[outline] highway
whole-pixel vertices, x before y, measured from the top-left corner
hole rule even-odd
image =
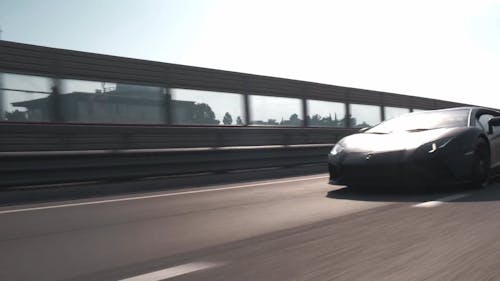
[[[4,203],[0,208],[0,280],[125,280],[129,281],[160,280],[408,280],[500,280],[500,219],[500,183],[496,182],[483,190],[451,189],[429,192],[403,192],[395,190],[373,191],[351,189],[328,185],[326,173],[304,176],[177,189],[169,188],[124,194],[109,194],[87,198],[8,205]],[[148,181],[137,181],[129,184],[148,186]],[[21,195],[31,190],[20,190]]]

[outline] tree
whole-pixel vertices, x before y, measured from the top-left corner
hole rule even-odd
[[[5,119],[8,121],[26,121],[28,120],[27,116],[27,112],[23,112],[16,109],[15,111],[9,112],[5,112]]]
[[[289,120],[282,120],[280,124],[283,125],[300,126],[302,125],[302,121],[298,116],[298,114],[294,113],[289,117]]]
[[[219,120],[215,120],[215,115],[211,108],[208,104],[204,103],[197,103],[192,107],[191,116],[191,120],[193,124],[200,124],[215,125],[219,124]]]
[[[243,125],[243,122],[240,116],[238,116],[236,120],[236,124],[239,125]]]
[[[233,121],[232,117],[229,112],[226,112],[223,118],[223,124],[226,125],[231,125]]]
[[[277,119],[268,119],[267,124],[268,125],[279,125],[279,123],[275,120]]]
[[[316,114],[312,116],[312,117],[311,119],[310,117],[309,124],[314,126],[318,126],[322,125],[322,117],[318,114]]]

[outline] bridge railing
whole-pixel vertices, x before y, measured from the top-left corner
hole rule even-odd
[[[144,176],[193,172],[218,172],[236,169],[298,165],[322,163],[332,145],[341,138],[359,129],[410,111],[444,108],[465,105],[446,101],[302,81],[142,60],[0,41],[0,164],[0,185],[43,183],[111,177]]]
[[[7,123],[0,126],[0,144],[2,152],[31,151],[64,151],[87,150],[119,150],[142,149],[183,148],[209,148],[277,145],[289,146],[303,144],[331,144],[343,137],[353,133],[357,129],[307,128],[240,127],[190,127],[134,126],[97,126],[62,124],[46,124],[42,125],[26,123],[21,124],[15,123]]]
[[[8,165],[0,165],[0,187],[5,187],[21,185],[33,185],[71,182],[118,179],[175,175],[192,175],[196,178],[198,173],[225,173],[233,171],[252,170],[266,168],[284,168],[298,167],[304,170],[325,166],[328,152],[332,145],[323,144],[319,145],[264,146],[208,148],[168,149],[150,149],[109,151],[105,150],[65,151],[6,152],[0,153],[0,163],[8,163]]]
[[[261,125],[305,127],[309,126],[344,127],[358,127],[375,123],[398,114],[418,109],[433,109],[464,105],[456,103],[425,98],[279,78],[125,58],[0,41],[0,59],[1,117],[4,122],[29,122],[117,124],[196,125],[234,125],[238,126]]]

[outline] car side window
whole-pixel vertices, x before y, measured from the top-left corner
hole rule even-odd
[[[493,134],[496,135],[500,135],[500,126],[493,126]],[[500,117],[500,115],[496,115],[498,116],[492,116],[495,117]]]
[[[489,114],[481,114],[477,119],[477,123],[483,130],[483,131],[487,132],[488,130],[488,122],[492,117],[493,119],[493,115]]]

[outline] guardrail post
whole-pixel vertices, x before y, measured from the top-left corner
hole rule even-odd
[[[305,127],[307,127],[309,124],[308,119],[308,113],[307,100],[304,98],[301,99],[302,103],[303,120],[302,125]]]
[[[350,107],[350,103],[346,102],[348,103],[345,103],[345,116],[344,121],[345,119],[344,126],[344,127],[349,128],[351,128],[351,116]]]
[[[6,120],[5,111],[6,111],[4,107],[5,105],[4,91],[3,88],[4,88],[3,83],[3,79],[4,74],[2,73],[0,73],[0,121]]]
[[[164,107],[163,105],[164,120],[167,125],[171,125],[173,122],[172,117],[173,119],[173,115],[172,108],[173,110],[172,103],[172,99],[171,92],[170,88],[164,88]]]
[[[4,105],[5,103],[4,99],[3,80],[3,73],[0,73],[0,121],[6,120],[5,113]],[[0,28],[0,40],[2,40],[1,35],[3,30],[1,29],[1,25]]]
[[[244,106],[245,122],[245,126],[251,125],[250,124],[251,121],[249,101],[249,97],[248,93],[244,93],[246,94],[243,94],[244,100]]]
[[[64,119],[62,115],[62,111],[61,92],[60,94],[61,88],[61,80],[57,78],[53,78],[52,80],[53,84],[52,89],[52,93],[50,94],[48,110],[49,110],[49,120],[52,122],[56,123],[60,123],[64,122]]]
[[[250,90],[249,92],[248,76],[246,75],[242,75],[241,78],[243,81],[244,87],[243,98],[244,122],[244,126],[249,126],[251,121],[250,105],[249,96]]]

